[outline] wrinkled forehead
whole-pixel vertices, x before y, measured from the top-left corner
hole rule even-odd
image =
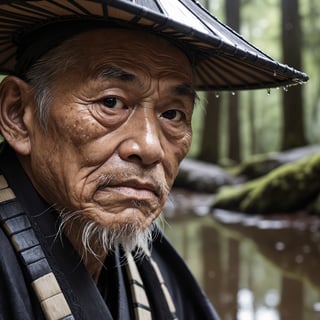
[[[192,86],[193,73],[191,65],[186,55],[179,49],[163,38],[146,32],[133,30],[115,29],[100,29],[82,33],[75,36],[70,40],[70,45],[77,53],[77,65],[82,74],[91,75],[96,75],[111,67],[116,67],[137,73],[148,75],[154,78],[163,78],[170,77],[187,83]]]

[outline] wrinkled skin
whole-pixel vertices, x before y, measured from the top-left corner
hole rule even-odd
[[[195,96],[192,87],[192,72],[190,64],[186,57],[181,51],[162,39],[137,31],[105,29],[87,32],[76,36],[75,49],[78,53],[78,63],[69,65],[52,88],[53,101],[50,106],[49,119],[47,131],[42,130],[34,111],[34,102],[30,90],[25,90],[25,106],[23,121],[27,134],[22,147],[15,142],[10,143],[20,155],[21,161],[38,192],[51,204],[69,211],[83,210],[82,214],[101,225],[107,227],[133,223],[143,230],[159,215],[178,171],[179,163],[187,154],[191,141],[191,120]]]

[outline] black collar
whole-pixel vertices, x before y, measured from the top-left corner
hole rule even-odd
[[[97,287],[83,265],[79,256],[65,237],[56,237],[58,225],[57,221],[58,215],[40,196],[33,187],[16,157],[14,152],[7,147],[0,157],[0,169],[14,192],[21,206],[30,219],[36,234],[46,255],[48,261],[62,289],[76,319],[113,319],[110,312]]]

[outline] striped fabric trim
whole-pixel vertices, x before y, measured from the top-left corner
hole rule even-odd
[[[32,281],[31,285],[36,295],[47,320],[74,320],[71,310],[51,269],[39,242],[32,228],[30,221],[17,201],[15,196],[4,177],[0,174],[0,223],[11,242],[14,248],[27,268],[30,277]]]
[[[136,265],[133,257],[131,253],[127,253],[127,272],[129,279],[132,298],[134,310],[135,320],[152,320],[152,316],[149,301],[144,288],[143,282],[139,273],[138,269]]]
[[[172,315],[172,319],[174,320],[178,320],[174,303],[170,293],[164,280],[161,272],[156,262],[152,259],[150,251],[148,254],[150,261],[151,265],[153,268],[161,286],[162,291],[166,300],[170,311]]]
[[[147,320],[152,319],[151,309],[149,303],[148,298],[145,291],[142,279],[133,257],[131,253],[127,253],[127,271],[129,278],[132,297],[134,308],[135,320]],[[156,262],[152,258],[150,252],[146,252],[150,264],[154,271],[157,277],[160,284],[163,295],[166,301],[172,317],[171,320],[178,320],[175,307],[173,300],[164,280],[160,270]]]

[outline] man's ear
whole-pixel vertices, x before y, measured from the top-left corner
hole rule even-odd
[[[27,155],[31,152],[30,133],[28,129],[31,125],[26,123],[32,121],[32,107],[30,103],[30,88],[28,84],[19,78],[12,76],[7,76],[0,85],[0,127],[2,135],[9,145],[19,154],[23,155]]]

